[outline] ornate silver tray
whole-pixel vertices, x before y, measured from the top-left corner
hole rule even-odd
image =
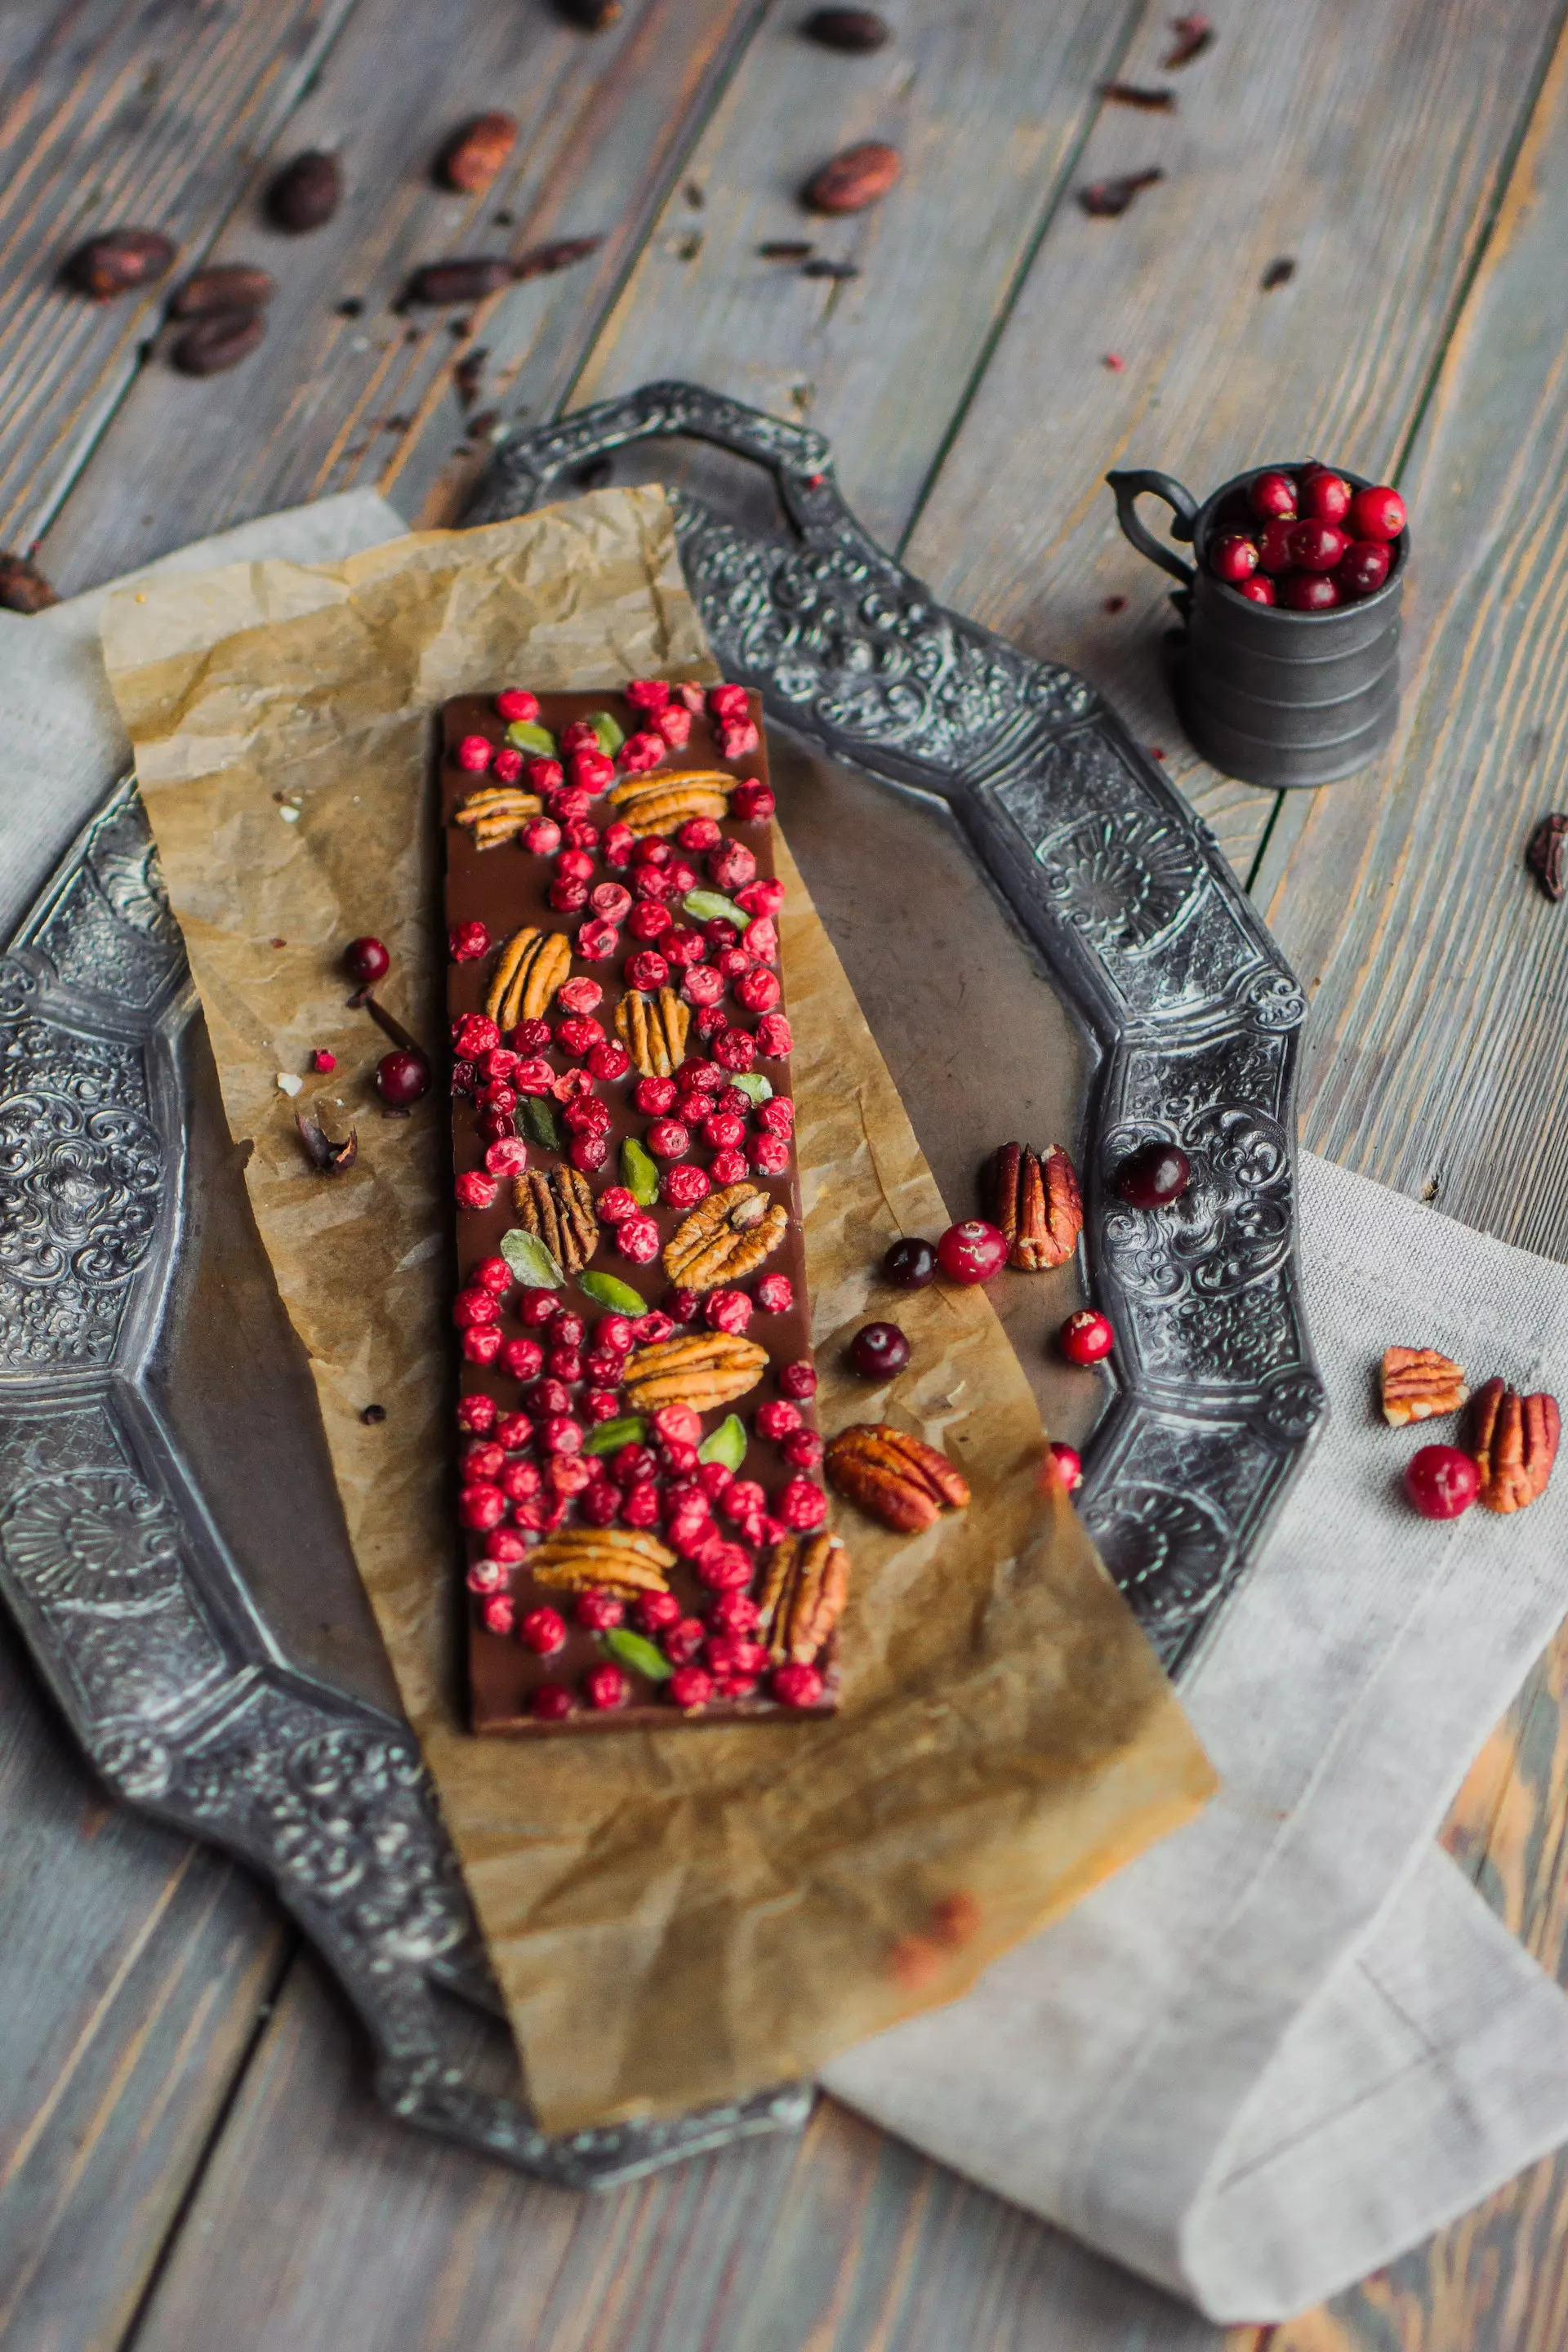
[[[264,1874],[341,1980],[371,2041],[378,2093],[395,2115],[568,2186],[609,2185],[684,2155],[804,2121],[811,2095],[798,2085],[662,2124],[546,2137],[533,2125],[458,1874],[353,1567],[308,1379],[252,1224],[187,969],[132,780],[122,780],[0,958],[0,1586],[42,1674],[97,1769],[122,1799],[239,1855]],[[822,439],[686,386],[662,386],[511,444],[483,498],[482,519],[527,508],[565,470],[647,435],[703,435],[772,467],[790,529],[776,534],[727,523],[684,490],[674,494],[686,572],[726,671],[760,686],[777,720],[874,774],[945,802],[1081,1024],[1089,1066],[1083,1133],[1089,1279],[1119,1327],[1124,1375],[1088,1452],[1084,1512],[1109,1562],[1173,1667],[1193,1655],[1299,1463],[1323,1406],[1300,1318],[1294,1273],[1293,1076],[1302,999],[1209,837],[1089,688],[945,613],[861,533],[838,500]],[[1123,1151],[1154,1134],[1179,1139],[1195,1171],[1186,1200],[1152,1219],[1122,1210],[1107,1182]]]

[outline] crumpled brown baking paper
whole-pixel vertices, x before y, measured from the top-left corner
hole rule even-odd
[[[965,1988],[982,1967],[1198,1808],[1212,1773],[1157,1664],[1065,1502],[1037,1496],[1042,1433],[1030,1391],[984,1293],[937,1286],[900,1299],[912,1365],[884,1397],[841,1372],[842,1339],[873,1307],[872,1271],[890,1237],[941,1229],[947,1213],[836,955],[788,860],[783,959],[795,1033],[801,1160],[825,1426],[884,1413],[948,1449],[973,1482],[973,1507],[910,1540],[837,1509],[856,1564],[838,1719],[526,1742],[470,1737],[462,1715],[450,1493],[450,1221],[445,1106],[436,1097],[405,1120],[380,1115],[367,1083],[385,1040],[344,1002],[342,944],[370,930],[393,950],[384,999],[420,1036],[437,1039],[438,861],[432,818],[431,717],[445,697],[523,681],[537,688],[609,686],[631,673],[693,674],[706,660],[660,491],[607,491],[514,523],[410,538],[330,567],[258,562],[116,599],[103,622],[106,656],[210,1029],[233,1134],[253,1143],[246,1181],[284,1301],[310,1355],[355,1552],[472,1893],[543,2125],[552,2130],[672,2112],[757,2091]],[[331,1180],[307,1166],[279,1074],[304,1074],[322,1045],[339,1063],[297,1098],[360,1126],[357,1165]]]

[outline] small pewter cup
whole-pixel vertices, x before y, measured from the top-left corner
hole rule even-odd
[[[1140,470],[1108,474],[1122,531],[1135,548],[1183,583],[1173,601],[1188,625],[1176,668],[1176,699],[1184,729],[1202,757],[1226,775],[1269,788],[1309,788],[1347,777],[1368,764],[1391,740],[1397,721],[1400,609],[1409,533],[1393,542],[1389,577],[1373,594],[1321,614],[1253,604],[1213,574],[1205,559],[1212,541],[1229,532],[1257,530],[1247,499],[1247,484],[1261,471],[1294,473],[1309,460],[1255,467],[1224,484],[1200,507],[1182,485],[1162,471]],[[1152,536],[1138,516],[1135,500],[1145,491],[1165,499],[1173,511],[1173,538],[1194,544],[1196,568]],[[1335,467],[1354,488],[1371,487],[1365,478]]]

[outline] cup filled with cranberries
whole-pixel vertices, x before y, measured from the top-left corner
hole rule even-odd
[[[1343,778],[1364,767],[1389,741],[1397,720],[1399,611],[1409,546],[1405,507],[1397,490],[1312,459],[1260,467],[1225,484],[1200,506],[1171,476],[1148,470],[1109,475],[1122,530],[1136,549],[1183,583],[1174,602],[1186,625],[1175,686],[1183,723],[1199,754],[1230,776],[1273,788],[1312,786]],[[1145,491],[1166,500],[1173,510],[1172,536],[1194,547],[1195,566],[1149,533],[1135,503]]]

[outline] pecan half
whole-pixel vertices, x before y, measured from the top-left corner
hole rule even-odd
[[[845,1607],[849,1581],[849,1557],[840,1539],[824,1529],[812,1534],[785,1536],[773,1549],[759,1598],[760,1620],[755,1638],[768,1645],[772,1664],[815,1664],[832,1633]]]
[[[1503,1516],[1528,1506],[1546,1491],[1560,1437],[1560,1412],[1555,1400],[1548,1393],[1537,1392],[1523,1396],[1496,1377],[1476,1391],[1472,1450],[1482,1479],[1478,1499],[1489,1509]]]
[[[555,991],[569,975],[572,945],[565,933],[545,932],[535,927],[524,927],[503,944],[486,997],[484,1010],[503,1032],[516,1026],[521,1020],[542,1018]]]
[[[626,1360],[625,1376],[629,1406],[641,1414],[672,1403],[689,1404],[700,1412],[731,1402],[756,1385],[768,1363],[766,1349],[741,1336],[719,1332],[686,1334],[633,1350]]]
[[[1457,1412],[1470,1395],[1461,1367],[1435,1349],[1392,1347],[1385,1350],[1381,1371],[1382,1406],[1385,1420],[1393,1427]]]
[[[825,1469],[832,1485],[864,1511],[896,1532],[912,1532],[932,1524],[944,1507],[963,1509],[971,1498],[967,1481],[944,1454],[892,1424],[853,1424],[831,1439],[825,1452]]]
[[[542,1240],[565,1272],[572,1273],[585,1265],[596,1248],[600,1231],[594,1207],[594,1194],[584,1174],[572,1167],[563,1167],[549,1171],[528,1169],[513,1181],[513,1201],[523,1227]]]
[[[1009,1243],[1008,1265],[1027,1272],[1055,1268],[1071,1256],[1082,1229],[1083,1209],[1079,1183],[1069,1158],[1058,1147],[1050,1147],[1042,1159],[1030,1148],[1011,1141],[996,1150],[988,1169],[986,1189],[990,1217]]]
[[[517,837],[526,824],[542,812],[543,802],[538,795],[515,788],[488,785],[467,795],[454,813],[453,822],[472,832],[476,847],[484,851]]]
[[[679,1224],[662,1254],[665,1269],[673,1284],[697,1291],[739,1281],[755,1270],[783,1242],[788,1224],[786,1210],[752,1184],[744,1181],[716,1190]]]
[[[637,1068],[646,1076],[670,1076],[684,1058],[691,1011],[674,990],[667,986],[654,995],[629,990],[621,998],[614,1013],[616,1033]]]
[[[640,1531],[572,1528],[547,1537],[527,1555],[526,1572],[542,1586],[581,1591],[594,1586],[632,1596],[640,1591],[667,1591],[666,1571],[675,1564],[676,1555],[651,1535]]]
[[[637,837],[670,831],[694,817],[723,818],[728,810],[728,794],[736,779],[723,772],[689,771],[672,774],[658,772],[629,778],[612,788],[609,796],[620,819]]]

